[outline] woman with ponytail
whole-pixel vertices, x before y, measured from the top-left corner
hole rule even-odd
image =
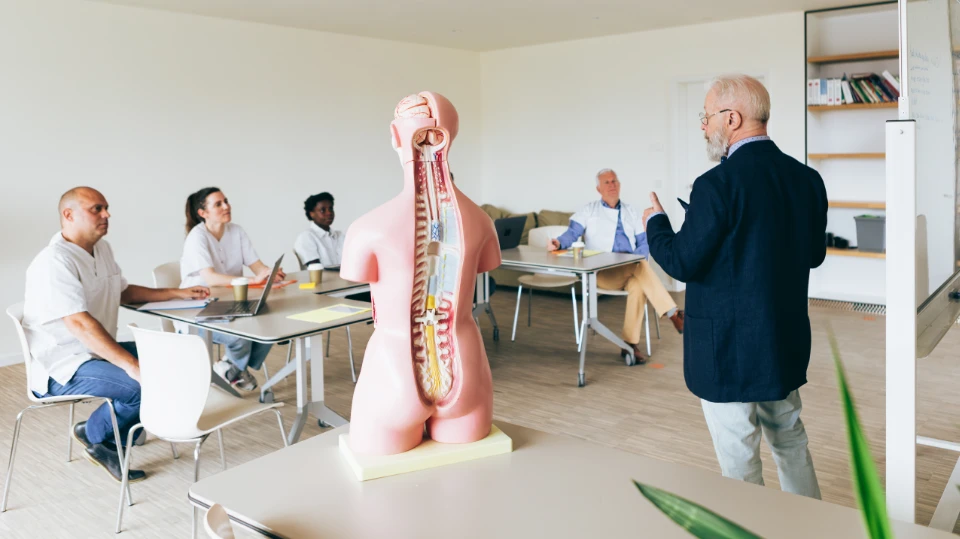
[[[181,287],[202,286],[229,286],[234,278],[242,276],[245,265],[255,274],[255,281],[259,282],[269,278],[272,270],[260,260],[246,232],[239,226],[232,223],[231,207],[225,195],[217,187],[207,187],[188,196],[185,209],[187,234],[181,259]],[[212,340],[226,347],[226,358],[215,363],[213,370],[237,387],[250,392],[257,388],[257,382],[247,368],[260,369],[272,345],[253,342],[236,336],[214,333]],[[279,270],[276,280],[281,280],[286,276]]]

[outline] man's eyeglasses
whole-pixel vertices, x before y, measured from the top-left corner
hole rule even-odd
[[[731,112],[733,109],[724,109],[708,115],[704,112],[699,113],[699,118],[702,124],[702,125],[706,125],[711,117],[715,115],[727,112]]]

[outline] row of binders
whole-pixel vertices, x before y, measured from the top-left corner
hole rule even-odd
[[[886,70],[880,75],[869,73],[852,74],[849,79],[845,73],[841,79],[808,79],[808,89],[807,100],[809,105],[839,105],[861,103],[873,103],[896,102],[900,94],[900,84],[898,78]]]

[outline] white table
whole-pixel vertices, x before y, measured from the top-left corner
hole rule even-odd
[[[290,341],[295,351],[295,360],[273,376],[265,386],[281,379],[293,369],[296,373],[297,403],[297,416],[288,434],[289,444],[298,442],[308,414],[313,414],[323,426],[338,426],[347,424],[346,420],[324,405],[323,346],[310,348],[319,351],[319,361],[312,361],[310,381],[312,392],[308,395],[307,363],[309,356],[307,341],[310,337],[334,329],[371,320],[373,315],[370,311],[336,320],[320,325],[312,323],[288,319],[288,316],[341,303],[358,307],[370,307],[367,303],[333,297],[313,290],[300,290],[298,284],[310,281],[307,272],[297,272],[289,276],[299,282],[282,288],[272,289],[267,303],[257,316],[237,318],[228,323],[210,323],[198,322],[193,319],[201,309],[156,311],[137,311],[147,314],[189,324],[192,333],[199,329],[205,329],[205,340],[213,362],[212,331],[237,336],[261,343],[274,344]],[[232,300],[232,289],[227,287],[212,287],[212,296],[225,300]],[[339,284],[330,271],[324,273],[324,284],[341,292],[345,290]],[[235,390],[215,374],[212,378],[219,385],[236,394]],[[250,299],[258,297],[262,290],[250,289]],[[360,289],[364,286],[353,282],[353,289]],[[124,306],[133,309],[137,306]]]
[[[359,483],[338,452],[338,437],[347,427],[338,428],[204,479],[190,486],[188,497],[192,504],[205,509],[215,503],[222,505],[234,522],[269,537],[305,539],[316,538],[417,538],[435,536],[463,538],[635,538],[644,537],[689,539],[690,535],[647,501],[632,484],[633,479],[671,492],[709,508],[761,536],[773,538],[866,537],[859,511],[729,479],[710,471],[652,459],[565,436],[553,435],[497,421],[494,422],[515,441],[513,453]],[[947,539],[955,536],[937,530],[895,521],[892,528],[898,539]]]
[[[603,253],[578,259],[562,256],[529,246],[521,246],[517,248],[501,251],[502,267],[516,270],[553,275],[576,276],[581,279],[583,297],[582,306],[583,312],[580,333],[581,337],[578,387],[585,386],[585,364],[588,336],[586,329],[591,328],[600,335],[627,351],[626,366],[632,366],[636,364],[633,348],[599,321],[597,313],[597,273],[603,270],[636,263],[646,258],[642,256],[623,253]]]

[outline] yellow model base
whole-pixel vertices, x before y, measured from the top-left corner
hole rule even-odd
[[[512,452],[512,439],[500,430],[496,425],[492,425],[490,434],[484,439],[469,444],[448,444],[426,439],[418,446],[404,453],[394,455],[380,456],[356,455],[349,446],[349,434],[341,434],[339,438],[339,448],[343,457],[353,470],[359,481],[363,481],[422,470]]]

